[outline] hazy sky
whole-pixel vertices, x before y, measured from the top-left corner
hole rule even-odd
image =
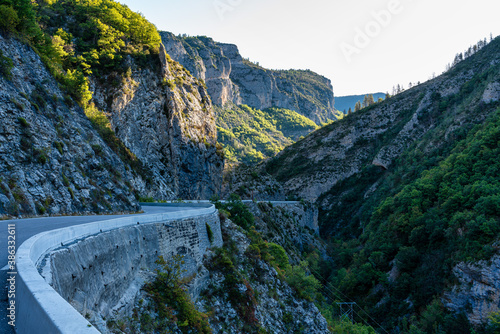
[[[393,85],[400,83],[407,87],[409,82],[426,81],[434,72],[439,75],[455,55],[485,37],[500,35],[500,0],[459,1],[455,0],[310,0],[306,1],[288,0],[121,0],[132,9],[142,13],[161,30],[169,31],[176,34],[205,35],[221,42],[238,44],[241,55],[265,67],[275,69],[310,69],[331,79],[336,96],[392,90]]]

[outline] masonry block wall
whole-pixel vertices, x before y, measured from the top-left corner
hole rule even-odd
[[[83,315],[91,316],[94,320],[130,314],[136,296],[143,284],[152,279],[156,261],[161,254],[167,261],[174,254],[183,254],[185,276],[190,276],[198,272],[208,248],[223,246],[218,212],[209,215],[179,220],[137,225],[105,232],[79,240],[55,250],[49,254],[39,267],[39,271],[58,293]],[[213,242],[209,240],[206,223],[213,232]]]

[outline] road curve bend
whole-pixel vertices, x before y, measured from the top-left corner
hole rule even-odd
[[[51,217],[11,220],[0,222],[1,228],[0,237],[0,264],[2,268],[0,275],[1,280],[6,283],[7,288],[2,295],[0,302],[1,311],[0,318],[0,334],[15,332],[8,323],[11,319],[7,310],[10,305],[6,295],[9,284],[8,278],[15,277],[15,329],[17,333],[84,333],[100,333],[68,303],[40,276],[36,267],[37,261],[50,250],[77,239],[102,232],[138,224],[144,224],[173,219],[189,218],[212,213],[216,210],[212,204],[171,204],[160,206],[142,206],[144,214],[103,216],[77,216]],[[8,258],[8,241],[13,229],[17,250],[15,271],[7,265]]]

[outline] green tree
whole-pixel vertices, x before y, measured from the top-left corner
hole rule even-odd
[[[242,202],[241,198],[236,194],[231,194],[228,199],[227,203],[220,203],[218,208],[222,208],[230,213],[231,219],[234,223],[242,227],[246,230],[249,230],[254,223],[254,217],[248,209],[246,205]]]
[[[364,99],[362,105],[363,108],[373,105],[375,103],[374,98],[372,94],[368,94],[364,96]]]
[[[489,315],[488,317],[490,321],[487,327],[487,333],[494,334],[500,334],[500,311],[496,312],[494,312]]]
[[[287,254],[283,247],[277,244],[273,243],[268,243],[268,250],[271,255],[273,258],[272,262],[276,264],[281,270],[285,270],[290,266],[289,263],[289,259]]]
[[[12,33],[16,31],[17,26],[19,22],[17,11],[11,6],[6,5],[2,4],[1,6],[0,4],[0,30],[2,30],[5,32]]]
[[[354,110],[356,112],[360,110],[361,110],[362,106],[360,101],[356,102]]]

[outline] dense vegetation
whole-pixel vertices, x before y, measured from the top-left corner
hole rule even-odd
[[[369,179],[378,176],[373,167],[358,176],[352,193],[344,197],[343,214],[338,207],[329,215],[338,214],[341,220],[349,220],[350,224],[338,230],[337,236],[358,236],[348,242],[338,239],[334,244],[338,268],[330,283],[348,295],[357,297],[390,328],[401,324],[393,322],[403,313],[410,314],[419,313],[425,310],[439,311],[439,316],[431,321],[422,316],[419,323],[406,317],[405,323],[410,327],[419,328],[426,332],[435,327],[447,332],[468,332],[469,328],[465,317],[447,314],[438,300],[434,300],[452,280],[451,269],[457,262],[489,259],[496,251],[494,244],[500,231],[500,181],[498,177],[500,170],[497,159],[500,149],[500,109],[484,123],[472,129],[466,139],[459,142],[446,158],[436,166],[422,172],[417,179],[408,183],[396,195],[384,196],[383,192],[390,194],[391,190],[385,187],[371,203],[372,209],[364,207],[366,211],[349,219],[345,216],[353,212],[356,199],[347,199],[361,188]],[[394,264],[400,274],[392,284],[387,283],[387,276]],[[373,305],[386,293],[391,297],[381,305]],[[337,187],[345,187],[354,180],[349,180]],[[377,285],[381,285],[378,294],[372,291]],[[392,175],[390,181],[399,176]],[[411,303],[405,301],[409,295]],[[458,331],[454,326],[463,328]]]
[[[443,97],[437,91],[431,94],[431,104],[418,118],[432,129],[406,150],[387,170],[368,164],[358,173],[338,183],[319,199],[319,203],[329,203],[329,207],[320,210],[320,222],[323,236],[331,241],[331,257],[337,260],[333,267],[324,269],[327,285],[353,299],[387,329],[397,328],[404,333],[470,333],[472,329],[465,314],[469,309],[453,314],[446,310],[440,299],[446,289],[456,283],[452,270],[457,263],[490,259],[498,250],[496,243],[500,230],[500,188],[498,156],[500,152],[500,113],[498,102],[485,103],[480,100],[487,85],[498,80],[498,65],[494,65],[470,78],[456,93]],[[468,58],[445,75],[452,76],[459,71],[490,62]],[[481,57],[496,55],[500,47],[497,43],[485,49]],[[488,333],[495,330],[487,327],[475,330]],[[364,142],[365,147],[381,144],[380,143]],[[402,94],[391,99],[402,98]],[[381,149],[377,145],[374,153]]]
[[[160,38],[156,28],[141,15],[132,11],[125,6],[111,0],[43,0],[36,2],[25,0],[16,1],[8,0],[0,0],[0,11],[7,14],[1,16],[0,27],[4,32],[16,35],[31,44],[40,55],[55,76],[67,90],[82,106],[86,106],[91,100],[87,77],[92,74],[96,76],[108,74],[112,71],[126,72],[128,68],[124,67],[123,57],[128,54],[138,57],[142,57],[158,52]]]
[[[288,109],[272,108],[261,110],[255,109],[245,105],[232,105],[224,107],[215,107],[217,115],[218,142],[222,144],[227,162],[232,162],[255,163],[265,158],[270,157],[282,150],[285,146],[290,144],[317,128],[316,124],[308,118]]]

